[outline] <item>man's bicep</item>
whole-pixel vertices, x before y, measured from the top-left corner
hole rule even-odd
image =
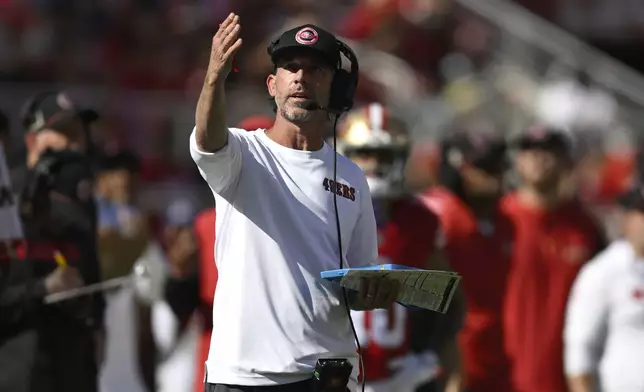
[[[241,136],[237,134],[238,130],[228,129],[228,142],[222,149],[213,153],[201,151],[197,145],[195,132],[193,131],[190,137],[190,149],[191,155],[197,166],[201,175],[215,193],[221,193],[237,180],[241,171],[243,157]]]

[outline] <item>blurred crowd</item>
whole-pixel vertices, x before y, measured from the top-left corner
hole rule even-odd
[[[91,128],[99,162],[95,190],[99,223],[99,250],[104,280],[129,274],[139,259],[150,259],[168,269],[193,264],[199,252],[199,239],[192,235],[194,221],[199,212],[211,206],[211,195],[188,157],[187,139],[194,123],[194,105],[203,80],[213,32],[232,9],[241,16],[243,45],[228,83],[229,124],[253,130],[273,121],[264,80],[272,68],[265,46],[277,32],[308,22],[331,30],[354,48],[361,63],[358,103],[379,102],[405,121],[414,141],[406,174],[411,188],[421,191],[437,183],[441,141],[452,132],[495,134],[510,138],[535,122],[564,131],[574,142],[575,176],[570,185],[599,218],[611,238],[617,237],[620,229],[615,200],[633,184],[642,109],[629,97],[599,81],[583,67],[559,62],[555,54],[531,47],[484,17],[452,0],[152,0],[138,1],[116,0],[0,0],[0,108],[8,114],[5,136],[13,142],[7,150],[14,186],[19,187],[24,159],[23,130],[19,120],[22,100],[37,91],[63,87],[79,102],[97,109],[101,117]],[[113,342],[107,345],[101,379],[103,392],[188,391],[198,382],[199,335],[210,316],[205,312],[178,318],[164,299],[142,304],[132,300],[134,293],[125,289],[108,292],[107,323]],[[515,184],[510,172],[506,183]],[[149,298],[162,298],[159,292]]]

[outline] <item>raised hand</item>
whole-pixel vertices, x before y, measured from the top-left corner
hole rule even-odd
[[[228,75],[232,67],[232,60],[235,54],[242,45],[242,40],[239,36],[241,27],[238,15],[231,13],[221,25],[213,38],[208,70],[206,79],[212,82],[224,80]]]

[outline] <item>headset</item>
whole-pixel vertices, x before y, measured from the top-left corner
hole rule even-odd
[[[357,58],[354,52],[350,47],[340,40],[336,39],[337,50],[348,59],[350,63],[350,72],[342,68],[342,59],[338,59],[332,81],[328,106],[322,106],[315,102],[311,102],[306,109],[313,110],[323,110],[334,115],[333,134],[334,161],[333,164],[333,180],[337,183],[337,124],[339,119],[342,114],[352,109],[354,105],[354,99],[359,80],[359,66]],[[361,354],[362,351],[357,333],[351,315],[346,288],[342,287],[344,304],[358,350],[359,360],[362,376],[362,391],[365,392],[365,375],[364,364]],[[341,228],[337,203],[337,193],[333,191],[333,200],[338,242],[339,266],[340,270],[344,268]],[[278,37],[269,44],[267,51],[272,58],[280,39]]]
[[[310,108],[324,110],[336,116],[336,123],[338,117],[343,113],[352,109],[354,105],[354,98],[358,84],[359,76],[359,66],[357,57],[350,47],[340,40],[336,39],[337,50],[348,59],[350,63],[350,72],[342,68],[342,58],[338,60],[331,85],[331,90],[328,106],[321,106],[316,103]],[[270,43],[267,49],[268,54],[272,57],[277,46],[280,40],[279,37]],[[335,133],[335,123],[334,125],[334,135]]]

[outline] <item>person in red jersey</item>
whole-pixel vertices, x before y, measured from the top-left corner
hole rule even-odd
[[[167,252],[170,263],[170,272],[166,286],[166,299],[174,312],[180,320],[185,321],[196,311],[200,314],[200,318],[203,325],[197,351],[197,361],[194,391],[203,392],[204,364],[208,356],[212,331],[212,306],[218,279],[218,273],[214,258],[213,248],[215,243],[215,224],[216,212],[215,208],[207,208],[199,213],[194,220],[193,233],[181,233],[182,241]],[[270,128],[273,121],[270,117],[262,116],[249,116],[237,126],[248,131]],[[198,262],[195,268],[192,256],[196,252]]]
[[[418,268],[427,268],[434,251],[435,238],[440,229],[437,217],[406,191],[403,174],[410,146],[410,141],[404,124],[379,103],[371,103],[350,113],[338,129],[337,144],[338,151],[351,159],[364,170],[373,200],[379,237],[379,264],[393,263]],[[449,325],[439,318],[446,316],[424,310],[410,309],[396,303],[391,308],[362,312],[352,311],[352,317],[360,345],[366,381],[366,391],[375,392],[385,391],[412,392],[438,375],[438,358],[434,351],[441,348],[437,342],[438,336],[449,332]]]
[[[561,191],[562,180],[566,178],[573,165],[573,141],[560,131],[534,126],[516,141],[517,152],[515,164],[521,183],[517,190],[504,198],[502,206],[504,213],[515,223],[516,239],[505,304],[505,328],[506,346],[512,362],[513,381],[516,392],[567,392],[563,366],[563,344],[562,339],[565,309],[570,289],[582,265],[593,257],[604,245],[603,233],[591,216],[571,193]]]
[[[448,391],[497,392],[511,391],[509,361],[505,353],[502,330],[502,311],[507,280],[513,236],[512,223],[499,211],[499,202],[503,193],[503,178],[506,167],[506,145],[503,139],[479,133],[456,133],[443,141],[441,147],[441,160],[438,171],[438,186],[433,187],[420,196],[424,204],[439,217],[444,236],[442,247],[453,270],[462,276],[461,286],[466,305],[464,324],[458,335],[457,344],[461,359],[461,373],[453,375],[448,384]]]

